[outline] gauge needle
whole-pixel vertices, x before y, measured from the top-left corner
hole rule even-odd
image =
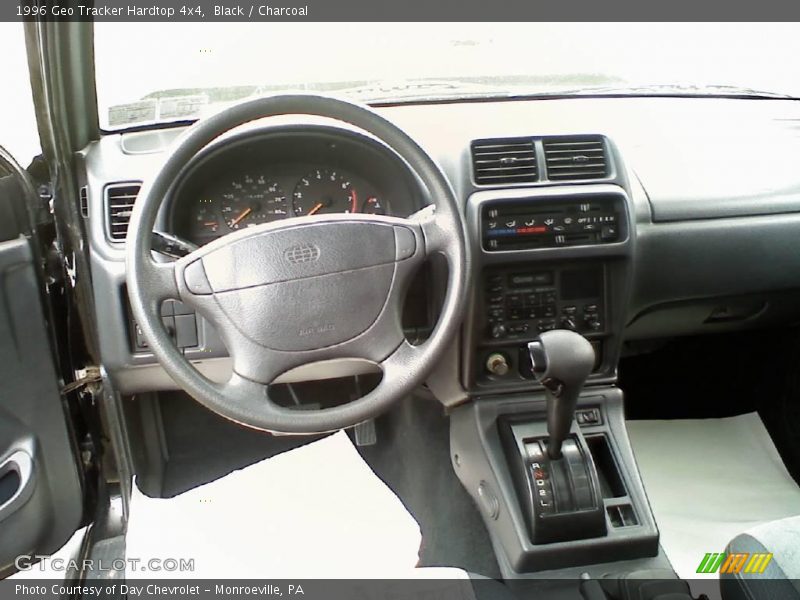
[[[248,207],[237,217],[231,222],[231,227],[235,226],[245,218],[252,212],[252,208]]]
[[[313,215],[319,211],[319,210],[325,206],[322,202],[318,202],[313,208],[309,210],[308,215]]]

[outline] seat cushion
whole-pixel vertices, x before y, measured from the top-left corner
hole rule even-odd
[[[742,569],[737,573],[724,573],[720,575],[722,597],[726,600],[800,600],[800,515],[763,524],[735,537],[729,544],[727,549],[728,553],[758,553],[773,554],[763,573],[749,573]]]

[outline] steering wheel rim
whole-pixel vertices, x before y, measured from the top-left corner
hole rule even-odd
[[[133,209],[126,242],[127,287],[133,313],[155,357],[176,383],[204,406],[230,420],[258,430],[287,433],[320,433],[348,427],[377,416],[423,381],[439,357],[458,333],[468,290],[468,246],[456,197],[444,174],[421,147],[396,126],[367,107],[336,98],[307,94],[293,94],[257,98],[237,104],[193,125],[179,140],[152,179],[144,184]],[[184,168],[211,142],[235,128],[259,119],[287,115],[324,117],[342,122],[371,134],[400,156],[428,189],[435,211],[428,207],[408,219],[361,215],[331,215],[289,219],[228,234],[173,263],[156,263],[151,254],[151,233],[160,207]],[[263,303],[265,290],[275,294],[321,289],[323,278],[342,295],[357,292],[380,299],[377,281],[387,281],[386,305],[365,330],[353,314],[342,321],[344,334],[318,327],[307,334],[324,347],[311,349],[312,342],[283,334],[282,345],[292,348],[275,348],[236,325],[245,293]],[[271,373],[272,362],[279,362],[281,368],[322,361],[352,351],[378,361],[384,373],[380,384],[370,393],[347,404],[319,410],[291,410],[271,401],[266,387],[281,373]],[[219,384],[204,377],[176,347],[160,321],[160,303],[169,298],[185,300],[218,327],[235,363],[231,380]],[[419,346],[411,346],[401,333],[398,341],[397,297],[418,265],[433,253],[445,255],[448,264],[447,289],[439,317],[430,337]],[[335,255],[356,236],[371,250],[354,269],[325,271],[327,254]],[[298,239],[284,253],[284,259],[297,249],[315,248],[315,265],[281,263],[280,269],[262,258]],[[215,270],[219,257],[233,257],[232,267],[243,265],[243,258],[255,257],[259,266],[228,271]],[[351,282],[342,283],[350,271],[362,274]],[[394,242],[394,256],[389,256],[389,240]],[[226,289],[232,276],[237,287]],[[254,314],[250,303],[247,314]]]

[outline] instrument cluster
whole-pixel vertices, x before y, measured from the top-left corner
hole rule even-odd
[[[243,228],[292,217],[299,217],[317,214],[344,213],[388,214],[385,204],[372,186],[362,179],[340,169],[325,167],[296,166],[258,170],[246,170],[204,190],[188,207],[191,226],[190,237],[195,239],[214,238]],[[294,172],[302,168],[304,173],[297,178]]]
[[[192,170],[177,191],[171,215],[173,232],[200,245],[231,232],[265,223],[296,217],[334,213],[355,213],[408,216],[421,207],[419,192],[402,164],[374,141],[346,136],[335,141],[325,132],[303,135],[296,132],[290,135],[257,138],[216,151]]]

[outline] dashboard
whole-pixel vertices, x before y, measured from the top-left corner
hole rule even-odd
[[[422,206],[422,194],[398,158],[376,140],[360,134],[320,127],[284,128],[266,134],[249,132],[211,148],[183,177],[167,209],[169,214],[168,231],[201,246],[230,232],[264,223],[317,214],[350,213],[407,216]]]
[[[440,398],[523,392],[537,388],[519,349],[542,329],[572,327],[594,343],[599,359],[589,382],[613,383],[619,358],[656,339],[778,325],[800,319],[800,135],[800,102],[673,98],[577,98],[393,106],[379,109],[438,161],[459,199],[470,248],[473,286],[461,336],[428,382]],[[201,245],[230,232],[260,223],[329,212],[357,212],[409,216],[429,203],[426,192],[399,157],[372,137],[328,124],[303,122],[265,127],[260,123],[211,144],[185,172],[164,204],[156,226]],[[184,128],[109,134],[82,151],[84,171],[81,175],[103,363],[122,394],[176,388],[139,339],[126,304],[124,227],[137,191]],[[164,323],[174,324],[180,348],[209,378],[225,379],[230,368],[225,347],[201,315],[189,315],[177,304],[165,308]],[[445,277],[436,266],[414,290],[417,330],[425,330]],[[572,166],[593,168],[592,154],[584,151],[561,167],[557,153],[586,135],[607,161],[600,172],[585,179],[571,178]],[[504,165],[517,179],[496,180],[492,156],[498,141],[515,144],[524,137],[527,155],[507,156]],[[478,163],[490,170],[476,173]]]

